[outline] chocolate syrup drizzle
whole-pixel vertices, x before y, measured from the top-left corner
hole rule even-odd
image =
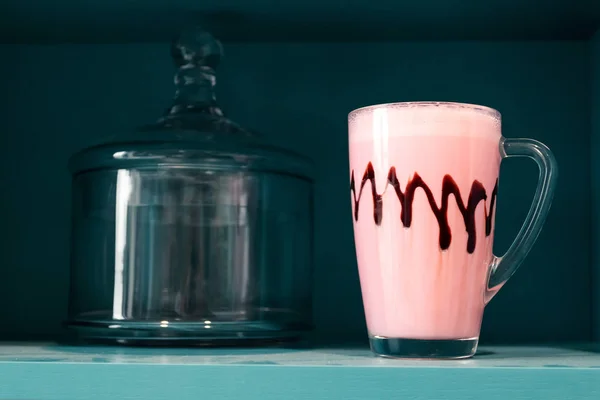
[[[441,250],[449,249],[452,237],[447,215],[449,194],[452,194],[462,215],[468,236],[467,247],[467,253],[473,253],[476,246],[476,235],[475,212],[480,201],[484,201],[484,206],[487,202],[487,195],[484,186],[477,180],[473,181],[466,206],[461,196],[459,187],[451,176],[447,174],[443,177],[442,186],[442,206],[438,208],[431,190],[419,175],[415,172],[413,178],[408,181],[405,192],[402,192],[396,173],[395,167],[391,167],[388,173],[385,190],[390,184],[394,189],[402,208],[400,216],[403,226],[409,228],[411,225],[413,212],[412,211],[413,202],[416,189],[420,187],[425,193],[431,208],[438,222],[439,228],[439,243]],[[350,189],[353,195],[354,203],[354,219],[358,221],[360,199],[365,185],[370,180],[374,207],[373,216],[376,225],[381,225],[383,203],[382,194],[378,194],[375,181],[375,173],[372,163],[369,162],[363,175],[357,197],[353,169],[351,175]],[[492,229],[492,221],[498,187],[497,179],[491,195],[489,214],[485,206],[485,235],[489,236]]]

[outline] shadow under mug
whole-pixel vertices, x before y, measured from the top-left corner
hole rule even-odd
[[[393,357],[438,358],[463,358],[472,356],[477,349],[484,307],[518,268],[537,238],[550,208],[557,178],[557,165],[551,151],[540,142],[530,139],[507,139],[502,136],[500,113],[490,108],[467,104],[434,102],[384,104],[361,108],[349,113],[350,186],[356,250],[363,301],[371,348],[377,355]],[[500,162],[507,157],[529,157],[537,163],[540,172],[538,185],[531,208],[521,229],[506,254],[500,257],[493,255],[494,222]]]

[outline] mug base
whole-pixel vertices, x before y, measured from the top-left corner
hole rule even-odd
[[[430,340],[401,338],[394,338],[378,336],[370,336],[369,340],[371,349],[376,355],[387,358],[438,359],[459,359],[472,357],[476,352],[479,338]]]

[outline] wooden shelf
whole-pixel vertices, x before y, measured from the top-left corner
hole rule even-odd
[[[425,0],[421,1],[375,0],[291,0],[278,2],[270,0],[172,0],[125,1],[115,0],[66,0],[50,2],[43,0],[4,0],[0,5],[0,40],[5,43],[74,42],[82,43],[99,42],[150,42],[168,40],[186,24],[200,22],[224,41],[354,41],[377,40],[448,39],[541,39],[588,39],[600,24],[600,2],[581,0],[560,0],[545,2],[542,11],[536,2],[517,0]]]
[[[600,354],[592,347],[573,346],[483,347],[475,358],[461,361],[429,361],[391,360],[374,357],[367,349],[326,348],[305,350],[276,348],[266,349],[158,349],[111,347],[72,347],[49,344],[3,344],[0,348],[0,398],[85,399],[225,399],[346,399],[426,398],[463,399],[477,398],[496,399],[600,399]]]

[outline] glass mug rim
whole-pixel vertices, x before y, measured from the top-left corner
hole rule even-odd
[[[348,119],[351,120],[359,114],[366,112],[371,112],[378,109],[395,108],[421,108],[435,107],[471,110],[481,114],[487,115],[496,119],[500,122],[502,117],[499,111],[491,107],[476,104],[456,102],[438,101],[408,101],[404,102],[393,102],[370,105],[358,108],[351,111],[348,115]]]

